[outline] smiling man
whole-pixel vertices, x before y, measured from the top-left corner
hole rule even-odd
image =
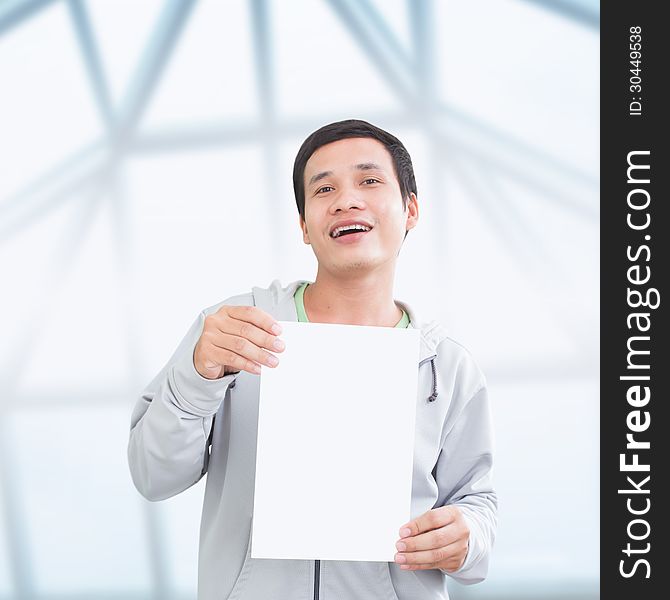
[[[355,124],[331,126],[314,134],[314,139],[306,141],[297,156],[294,174],[294,184],[304,242],[311,245],[318,261],[318,269],[315,282],[309,285],[303,283],[305,311],[317,322],[385,326],[394,326],[405,314],[393,300],[393,285],[396,259],[406,233],[417,224],[418,216],[418,202],[413,187],[412,172],[403,173],[406,181],[400,183],[392,157],[385,145],[373,137],[345,138],[322,145],[322,141],[329,140],[328,134],[338,135],[338,128],[355,127]],[[399,146],[394,152],[401,153]]]
[[[128,452],[131,473],[137,489],[149,500],[162,500],[187,489],[207,474],[200,533],[198,599],[258,600],[295,599],[425,600],[448,598],[446,576],[466,584],[485,579],[496,528],[497,499],[492,483],[492,437],[490,411],[485,378],[468,351],[448,336],[443,326],[435,321],[423,321],[408,304],[392,298],[397,257],[407,233],[417,225],[420,212],[411,158],[398,138],[364,121],[350,120],[329,124],[312,133],[301,146],[294,164],[293,183],[303,241],[311,246],[319,263],[314,281],[298,280],[284,287],[276,280],[267,288],[255,288],[202,311],[167,364],[142,393],[133,411]],[[284,348],[278,320],[392,327],[412,327],[421,329],[411,510],[412,520],[399,526],[395,563],[251,559],[250,548],[259,392],[260,367],[277,368]]]

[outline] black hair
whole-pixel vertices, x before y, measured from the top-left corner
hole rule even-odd
[[[306,164],[314,152],[324,145],[346,138],[359,138],[366,137],[374,139],[382,143],[390,154],[402,196],[403,208],[406,208],[410,193],[417,194],[417,190],[411,157],[400,140],[391,134],[363,120],[348,119],[323,126],[309,135],[302,144],[294,161],[293,176],[293,185],[296,202],[299,213],[303,220],[305,216],[305,199],[304,172]]]

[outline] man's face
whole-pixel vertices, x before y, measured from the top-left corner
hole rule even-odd
[[[371,138],[346,138],[320,147],[307,161],[304,174],[305,198],[305,220],[300,219],[304,242],[311,244],[320,266],[334,272],[370,269],[396,259],[406,231],[414,227],[418,219],[418,203],[415,195],[411,193],[408,207],[404,210],[399,184],[395,175],[392,158],[383,144]],[[362,225],[370,231],[337,231],[337,227],[353,223]]]

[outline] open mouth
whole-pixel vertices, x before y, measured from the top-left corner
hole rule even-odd
[[[330,237],[334,239],[341,238],[350,235],[365,233],[371,230],[373,228],[367,225],[359,224],[351,224],[337,227],[330,232]]]

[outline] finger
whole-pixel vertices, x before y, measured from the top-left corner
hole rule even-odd
[[[443,569],[449,572],[453,572],[459,569],[460,565],[457,560],[450,563],[446,563],[446,565],[442,565],[438,566],[434,564],[404,564],[399,566],[403,570],[410,570],[414,571],[417,570],[438,569]]]
[[[228,315],[237,320],[247,322],[275,336],[281,334],[281,325],[267,312],[255,306],[228,306],[226,311]]]
[[[452,523],[446,526],[414,536],[404,538],[396,543],[396,547],[399,552],[413,552],[444,547],[458,540],[460,536],[460,532]]]
[[[285,343],[275,335],[269,333],[260,327],[251,322],[240,320],[229,315],[216,323],[217,330],[225,334],[234,335],[248,340],[260,348],[265,348],[274,352],[282,352],[285,348]]]
[[[420,570],[433,569],[438,568],[433,564],[403,564],[399,566],[403,570]]]
[[[276,352],[282,352],[285,348],[284,342],[274,335],[268,333],[264,330],[249,322],[237,319],[225,314],[221,315],[220,314],[207,316],[204,331],[205,334],[211,334],[210,341],[219,347],[228,348],[237,352],[235,344],[231,346],[231,339],[221,338],[221,335],[234,336],[248,340],[258,348],[266,348],[271,351]],[[244,354],[242,351],[237,353]],[[241,345],[239,350],[242,350]]]
[[[210,347],[209,351],[212,358],[220,365],[224,365],[238,371],[243,370],[253,374],[260,374],[261,369],[259,364],[235,353],[229,350],[216,347]]]
[[[225,351],[229,351],[250,361],[272,367],[277,366],[278,360],[274,355],[257,346],[246,338],[223,333],[219,333],[210,340],[214,347]]]
[[[436,564],[454,558],[459,555],[462,549],[461,544],[452,544],[447,547],[415,552],[403,553],[397,553],[393,560],[400,564]]]
[[[399,533],[401,538],[405,538],[423,533],[449,524],[455,520],[455,509],[450,506],[444,506],[439,508],[431,509],[422,515],[402,526]]]

